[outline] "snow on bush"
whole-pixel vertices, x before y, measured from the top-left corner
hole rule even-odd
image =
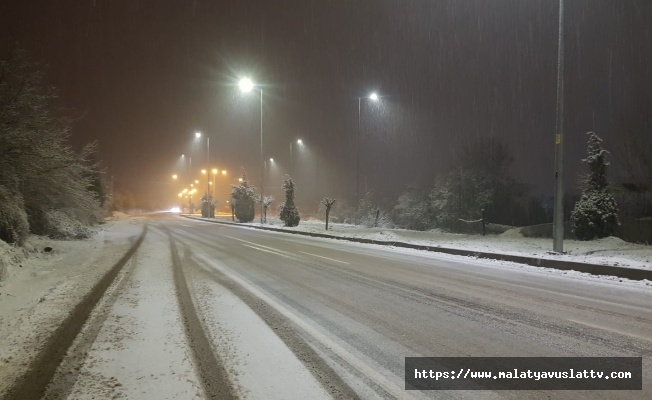
[[[431,206],[431,202],[427,190],[416,188],[410,188],[400,195],[397,202],[393,210],[393,220],[399,226],[406,229],[424,231],[433,228],[435,225],[434,211]]]
[[[239,222],[246,223],[253,221],[255,214],[254,208],[256,197],[255,188],[249,185],[245,171],[243,168],[240,185],[232,185],[231,197],[235,204],[234,209],[235,215]]]
[[[83,224],[78,220],[64,211],[58,210],[51,210],[44,213],[45,225],[45,229],[47,236],[56,239],[83,239],[88,238],[93,234],[89,227]]]
[[[18,193],[12,193],[5,186],[0,186],[0,240],[9,243],[15,243],[19,245],[23,244],[29,232],[29,225],[22,198]]]
[[[300,221],[300,216],[297,208],[294,202],[294,194],[295,186],[292,180],[289,175],[285,175],[282,187],[285,192],[286,199],[284,203],[280,205],[280,219],[283,221],[285,226],[290,227],[294,227],[298,225]]]
[[[618,211],[616,201],[609,191],[606,176],[606,166],[610,164],[605,161],[605,156],[608,152],[602,148],[602,140],[594,132],[589,132],[588,149],[588,157],[582,161],[588,165],[590,171],[584,182],[584,190],[571,215],[571,221],[573,225],[573,230],[579,240],[590,240],[612,236],[618,223]]]

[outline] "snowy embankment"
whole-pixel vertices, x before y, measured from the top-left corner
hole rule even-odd
[[[565,254],[553,254],[552,249],[552,240],[543,238],[526,238],[517,229],[512,229],[500,235],[489,235],[485,236],[449,233],[438,230],[424,231],[413,231],[401,229],[369,228],[349,224],[329,223],[329,231],[324,231],[325,225],[323,221],[311,219],[301,221],[298,227],[283,227],[282,221],[275,217],[269,217],[266,226],[298,231],[327,234],[332,236],[358,238],[382,241],[391,241],[477,252],[484,252],[595,264],[652,270],[652,246],[629,243],[615,237],[589,241],[565,240],[564,245]],[[216,217],[217,221],[231,222],[231,217]],[[250,223],[245,225],[260,226],[260,223]]]
[[[0,284],[0,369],[0,398],[7,384],[22,374],[40,350],[45,340],[69,314],[71,310],[128,249],[142,230],[142,224],[133,224],[134,220],[120,216],[99,227],[95,235],[89,240],[54,240],[32,235],[22,249],[0,242],[0,264],[4,272]]]

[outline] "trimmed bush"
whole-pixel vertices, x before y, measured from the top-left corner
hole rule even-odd
[[[282,187],[285,191],[286,201],[280,207],[280,218],[284,223],[285,226],[290,227],[294,227],[298,225],[300,221],[300,216],[297,208],[294,202],[294,193],[295,187],[294,183],[290,177],[286,175],[283,182]]]

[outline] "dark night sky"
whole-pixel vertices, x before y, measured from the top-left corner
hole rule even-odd
[[[264,155],[278,160],[268,185],[278,187],[282,171],[288,171],[290,141],[301,137],[307,145],[300,153],[294,148],[293,174],[306,203],[313,205],[320,196],[351,197],[355,189],[357,98],[375,90],[385,96],[380,103],[362,102],[361,187],[394,199],[409,184],[429,186],[454,162],[458,148],[481,137],[496,136],[507,141],[515,156],[513,175],[533,185],[536,193],[552,195],[553,177],[558,0],[473,0],[463,1],[399,0],[172,1],[42,0],[0,0],[0,29],[3,45],[19,42],[37,62],[49,65],[49,82],[59,89],[61,104],[83,117],[73,126],[73,142],[76,146],[98,139],[102,157],[117,185],[142,193],[148,190],[169,204],[179,188],[167,183],[172,172],[180,172],[179,155],[191,152],[195,169],[205,165],[205,147],[193,143],[196,129],[211,135],[211,164],[230,170],[230,182],[237,178],[240,165],[246,168],[254,186],[260,183],[259,101],[256,93],[241,95],[233,83],[246,74],[264,85]],[[652,98],[652,1],[566,0],[566,187],[574,187],[589,130],[595,130],[610,146],[627,130],[643,130],[650,121]]]

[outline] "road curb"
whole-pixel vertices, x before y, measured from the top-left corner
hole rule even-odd
[[[200,220],[206,222],[228,225],[243,226],[250,228],[324,238],[343,240],[353,242],[372,244],[414,249],[456,255],[515,262],[537,267],[564,270],[571,270],[588,273],[594,275],[605,275],[634,280],[652,280],[652,270],[647,270],[623,267],[619,267],[570,261],[556,260],[496,253],[482,252],[423,245],[417,245],[403,242],[387,241],[382,241],[370,239],[345,237],[319,233],[298,231],[278,228],[248,225],[237,223],[213,220],[183,215],[184,218]]]

